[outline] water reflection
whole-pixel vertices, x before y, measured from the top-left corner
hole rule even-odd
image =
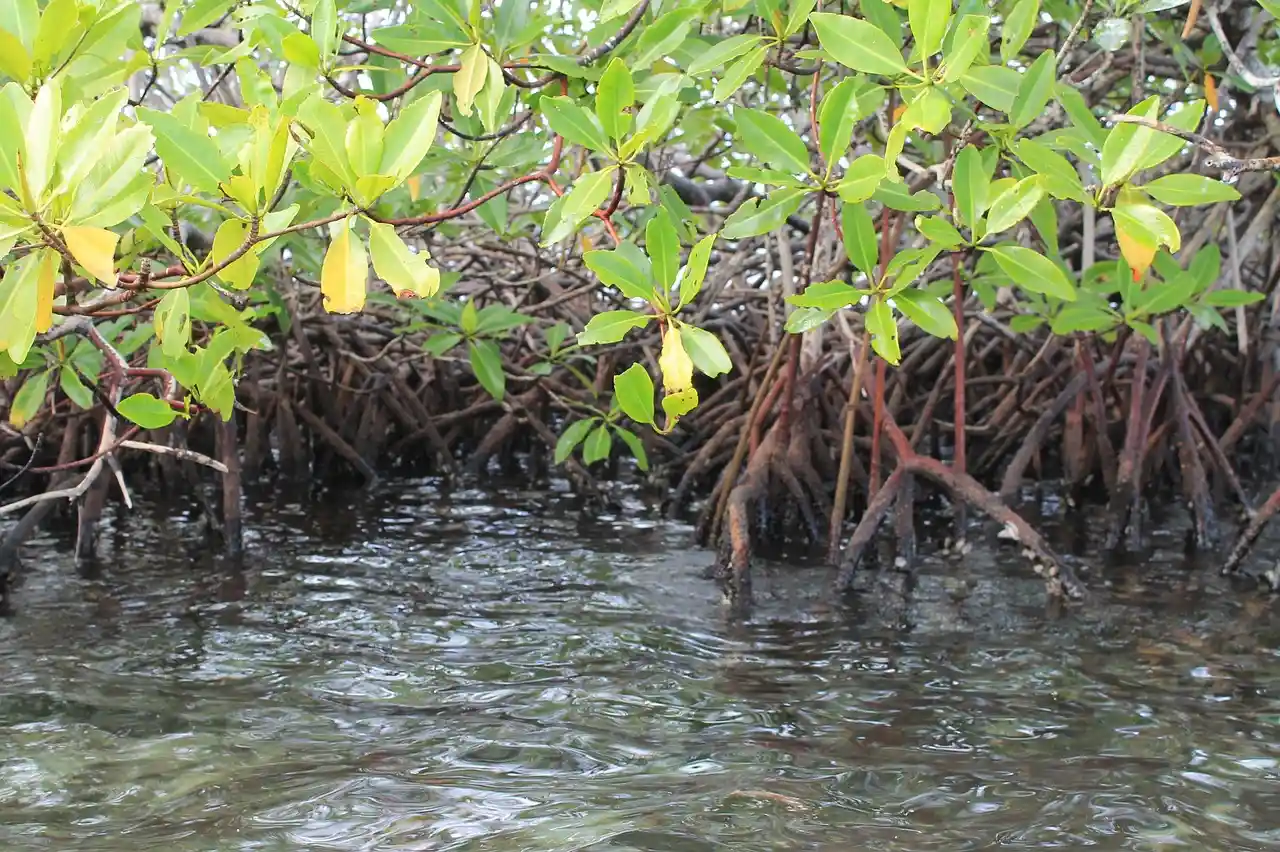
[[[380,495],[313,506],[271,502],[253,506],[252,562],[243,574],[226,570],[202,549],[197,525],[140,513],[104,535],[110,569],[94,582],[75,577],[65,541],[43,540],[17,597],[19,616],[0,624],[0,848],[19,850],[631,850],[951,850],[995,848],[1266,849],[1280,848],[1280,672],[1276,610],[1198,577],[1193,603],[1182,590],[1191,578],[1172,548],[1146,565],[1170,565],[1165,579],[1109,596],[1090,612],[1047,620],[1039,584],[998,548],[927,564],[910,595],[890,605],[867,599],[851,616],[829,606],[825,570],[772,566],[760,574],[761,607],[749,623],[726,621],[717,591],[700,576],[708,557],[685,546],[685,530],[625,516],[582,521],[561,493],[443,492],[430,483],[390,486]]]

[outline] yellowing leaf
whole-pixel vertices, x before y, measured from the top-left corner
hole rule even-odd
[[[1205,99],[1212,111],[1217,112],[1219,109],[1219,102],[1215,79],[1211,74],[1206,73],[1204,83]]]
[[[1180,234],[1176,225],[1170,217],[1154,205],[1143,203],[1121,203],[1112,212],[1118,243],[1122,253],[1132,272],[1134,281],[1140,280],[1152,263],[1157,249],[1162,245],[1167,247],[1172,254],[1180,250]]]
[[[680,331],[673,324],[669,324],[664,332],[662,349],[658,359],[659,367],[662,373],[664,391],[669,394],[677,394],[692,388],[693,363],[685,349]]]
[[[215,263],[222,263],[234,253],[241,249],[248,234],[248,223],[239,219],[228,219],[219,226],[214,238],[212,252]],[[219,278],[234,289],[243,290],[252,285],[260,264],[258,253],[252,249],[216,273]]]
[[[386,281],[400,298],[415,296],[419,298],[428,298],[438,291],[440,279],[439,270],[429,266],[425,252],[414,254],[396,233],[392,225],[375,223],[370,226],[369,246],[374,270],[377,275]]]
[[[119,235],[109,230],[100,228],[72,226],[63,226],[62,235],[68,249],[78,263],[96,278],[113,289],[117,282],[114,259],[115,250],[119,240]]]
[[[37,334],[41,334],[47,331],[52,327],[56,272],[58,264],[58,255],[56,251],[50,250],[45,250],[40,253],[41,257],[37,283],[37,306],[35,328]]]
[[[352,237],[349,220],[344,220],[333,227],[333,236],[322,265],[321,288],[324,299],[324,309],[330,313],[356,313],[364,307],[367,292],[368,262],[363,243]]]
[[[1131,270],[1134,282],[1141,280],[1146,271],[1152,263],[1156,252],[1156,245],[1148,233],[1127,227],[1116,220],[1116,236],[1121,253]]]
[[[473,44],[462,53],[459,71],[454,73],[453,84],[458,110],[462,115],[470,116],[474,100],[486,81],[488,70],[488,58],[479,44]]]

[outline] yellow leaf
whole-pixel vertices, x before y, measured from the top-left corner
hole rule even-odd
[[[1211,74],[1206,73],[1204,85],[1205,95],[1205,99],[1212,111],[1217,112],[1219,109],[1219,102],[1215,79]]]
[[[464,51],[461,58],[460,69],[453,75],[453,85],[458,109],[461,114],[469,116],[472,111],[474,100],[484,85],[488,72],[488,58],[479,44],[473,44]]]
[[[676,394],[691,388],[693,376],[693,363],[685,349],[679,331],[673,323],[668,325],[664,332],[662,349],[658,359],[659,367],[662,373],[664,390],[669,394]]]
[[[414,175],[409,178],[407,183],[410,191],[410,197],[413,202],[417,202],[421,197],[421,189],[423,177],[420,173],[419,175]]]
[[[37,294],[36,333],[41,334],[48,331],[52,327],[56,272],[58,264],[58,255],[56,251],[47,250],[42,252],[41,262],[38,274],[37,285]]]
[[[114,253],[120,237],[110,230],[90,227],[63,226],[62,235],[68,249],[78,263],[96,278],[111,288],[115,287],[117,280],[114,261]]]
[[[358,313],[364,306],[367,292],[368,266],[366,251],[362,242],[352,238],[349,222],[345,220],[337,225],[323,262],[321,278],[321,288],[324,299],[324,309],[330,313]]]

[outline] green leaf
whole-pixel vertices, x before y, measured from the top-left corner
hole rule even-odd
[[[862,203],[842,205],[841,220],[844,246],[847,256],[857,269],[864,273],[870,279],[874,279],[874,271],[879,251],[876,230],[870,213]]]
[[[958,331],[953,314],[940,299],[917,290],[908,288],[895,293],[892,299],[900,311],[919,328],[935,337],[957,339]]]
[[[1077,297],[1075,287],[1063,269],[1048,258],[1033,250],[1025,247],[1004,245],[994,247],[989,250],[996,260],[1000,268],[1021,287],[1030,292],[1046,295],[1068,302],[1075,301]]]
[[[629,111],[635,102],[635,91],[631,73],[624,62],[620,58],[616,57],[611,60],[599,82],[596,97],[596,114],[605,132],[616,141],[620,141],[629,131],[632,118]]]
[[[651,260],[653,273],[664,294],[675,284],[678,271],[680,267],[680,242],[674,225],[669,214],[665,208],[659,208],[646,227],[646,249]]]
[[[25,48],[29,50],[34,44],[39,22],[39,8],[37,0],[8,0],[0,5],[0,28],[5,30],[14,35]]]
[[[681,272],[678,283],[679,291],[679,298],[678,309],[693,301],[700,290],[704,281],[709,261],[710,253],[716,238],[716,234],[712,234],[702,238],[694,247],[689,254],[688,262]]]
[[[35,337],[38,311],[38,294],[37,287],[42,258],[39,252],[32,252],[5,266],[4,277],[0,281],[0,351],[5,351],[14,362],[21,363],[25,361]]]
[[[141,428],[150,430],[159,429],[169,425],[177,418],[178,414],[168,403],[148,393],[135,393],[121,401],[116,407],[118,413]]]
[[[827,310],[816,308],[808,308],[796,307],[789,315],[784,325],[784,330],[791,334],[802,334],[827,322],[838,309]]]
[[[375,273],[387,283],[400,298],[410,295],[420,298],[430,298],[439,290],[440,272],[428,266],[426,253],[413,253],[396,232],[393,225],[371,222],[369,242],[370,255]]]
[[[44,401],[48,388],[50,377],[50,370],[43,370],[27,378],[14,396],[9,413],[9,421],[16,429],[22,429],[29,421],[35,417]]]
[[[544,97],[539,100],[539,107],[546,118],[553,132],[564,137],[566,141],[597,151],[602,152],[609,150],[609,142],[603,127],[595,116],[565,96]]]
[[[954,225],[939,216],[923,217],[917,216],[914,223],[918,231],[928,239],[946,249],[953,249],[961,245],[964,241],[963,237]]]
[[[182,12],[181,22],[177,30],[177,36],[185,37],[214,23],[228,12],[235,3],[235,0],[194,0]],[[328,6],[333,7],[331,1]]]
[[[645,27],[635,44],[632,65],[636,68],[645,68],[660,59],[673,53],[684,41],[690,29],[692,20],[698,13],[697,7],[676,5]]]
[[[717,68],[746,53],[761,43],[762,37],[755,34],[743,34],[719,41],[714,46],[703,52],[693,61],[688,65],[688,73],[692,76],[700,76]]]
[[[641,109],[636,118],[636,128],[635,135],[621,146],[620,155],[624,159],[629,157],[651,142],[662,137],[670,129],[680,112],[680,104],[676,95],[682,78],[676,75],[667,75],[667,78],[649,98]]]
[[[638,468],[642,471],[649,471],[649,464],[646,452],[640,438],[630,431],[614,425],[613,429],[616,435],[625,443],[635,459]]]
[[[1095,149],[1101,149],[1106,139],[1106,133],[1082,94],[1065,80],[1055,85],[1055,96],[1067,113],[1074,127],[1081,132]]]
[[[809,173],[809,155],[805,144],[801,138],[776,116],[755,109],[739,108],[733,113],[744,147],[757,158],[787,173]]]
[[[317,47],[323,65],[327,65],[337,52],[340,35],[339,29],[340,21],[336,8],[335,0],[316,0],[310,22],[310,34]]]
[[[958,222],[974,231],[988,205],[988,196],[990,184],[990,172],[979,150],[971,145],[966,145],[957,156],[953,176],[953,188],[956,210],[956,217]]]
[[[987,45],[990,20],[989,16],[969,14],[960,18],[956,27],[956,32],[950,51],[944,54],[942,83],[947,84],[955,82],[969,70],[980,51]]]
[[[651,203],[651,183],[649,173],[642,165],[628,164],[625,168],[625,190],[627,203],[632,206],[644,206]]]
[[[655,294],[648,266],[637,261],[637,255],[643,256],[633,244],[623,242],[616,250],[594,250],[584,253],[583,257],[586,264],[600,279],[605,285],[616,288],[628,298],[636,298],[651,301]]]
[[[942,206],[941,201],[936,194],[926,189],[910,194],[905,183],[898,181],[885,181],[879,186],[871,198],[893,209],[904,212],[931,212],[938,209]]]
[[[1201,290],[1209,288],[1218,278],[1221,272],[1221,251],[1215,243],[1210,242],[1200,249],[1192,259],[1188,270],[1196,279]]]
[[[383,150],[377,173],[393,176],[399,184],[415,172],[435,140],[443,95],[440,91],[432,91],[414,101],[402,109],[399,115],[387,124],[383,139]]]
[[[491,340],[480,339],[469,341],[469,361],[478,381],[495,400],[501,402],[504,396],[506,376],[504,372],[502,355],[497,343]]]
[[[860,0],[858,5],[864,17],[887,35],[894,44],[900,48],[904,41],[902,22],[894,6],[884,0]]]
[[[580,175],[569,190],[548,208],[543,227],[542,245],[547,246],[555,243],[573,233],[583,221],[598,209],[611,192],[611,177],[617,166],[611,166],[602,170]]]
[[[787,16],[784,30],[778,34],[785,38],[795,34],[803,28],[816,5],[816,0],[792,0]]]
[[[1023,76],[1009,114],[1011,122],[1015,128],[1023,128],[1044,113],[1045,108],[1052,97],[1056,75],[1056,53],[1051,49],[1040,54]]]
[[[1031,211],[1029,217],[1048,250],[1050,254],[1056,255],[1060,253],[1058,236],[1059,226],[1056,208],[1051,198],[1045,196]]]
[[[713,91],[713,100],[717,102],[723,102],[730,98],[744,83],[758,71],[763,64],[768,51],[768,46],[759,46],[752,49],[748,53],[732,62],[718,81]]]
[[[32,50],[33,63],[37,67],[53,70],[53,61],[73,38],[77,38],[84,34],[78,22],[79,10],[76,0],[50,0],[40,18]]]
[[[654,384],[643,364],[637,362],[627,369],[614,377],[615,396],[619,406],[628,417],[639,423],[652,425],[654,421]]]
[[[451,332],[443,332],[434,334],[423,343],[423,348],[437,358],[442,356],[463,340],[463,335]]]
[[[185,353],[191,340],[190,294],[187,288],[178,288],[167,292],[155,309],[153,319],[156,339],[160,342],[163,354],[169,358],[176,358]]]
[[[1203,304],[1221,308],[1233,308],[1257,303],[1265,299],[1266,295],[1260,292],[1231,289],[1221,289],[1207,292],[1202,299]]]
[[[1008,114],[1012,112],[1025,75],[1004,65],[973,66],[964,74],[960,76],[959,81],[962,87],[981,102],[1001,112]]]
[[[815,13],[810,16],[822,47],[835,61],[848,68],[866,73],[893,76],[906,73],[908,69],[899,48],[885,32],[870,22],[852,17],[829,13]]]
[[[87,410],[93,407],[95,401],[93,393],[84,383],[74,369],[69,366],[64,366],[59,372],[59,386],[65,395],[80,409]]]
[[[1052,320],[1051,329],[1055,335],[1065,335],[1079,332],[1092,333],[1110,330],[1118,324],[1121,318],[1101,299],[1091,298],[1074,303],[1064,304],[1062,308]],[[1014,331],[1021,331],[1015,327]]]
[[[868,91],[866,81],[856,76],[844,80],[823,96],[819,113],[819,148],[829,170],[848,150],[856,124],[874,110],[873,98],[884,90],[876,86]]]
[[[1004,22],[1001,33],[1001,59],[1006,64],[1017,57],[1039,21],[1040,0],[1018,0]]]
[[[833,311],[859,303],[863,297],[867,295],[867,290],[855,288],[841,281],[828,281],[809,285],[803,292],[786,298],[788,303],[803,308],[812,308],[824,311]]]
[[[867,330],[871,333],[873,349],[888,363],[895,366],[899,363],[901,355],[897,327],[888,304],[882,300],[877,300],[869,307],[865,321]]]
[[[458,111],[465,116],[471,115],[475,99],[483,88],[488,74],[489,60],[480,44],[471,44],[462,54],[460,58],[459,70],[452,75],[453,88]]]
[[[140,120],[151,128],[155,136],[155,148],[165,165],[197,190],[214,194],[219,194],[219,184],[228,178],[231,170],[215,141],[205,134],[185,124],[174,113],[165,113],[140,106],[137,111]]]
[[[612,439],[606,423],[602,422],[588,436],[583,446],[583,461],[588,465],[607,459],[612,449]]]
[[[1191,275],[1182,272],[1168,280],[1157,282],[1151,280],[1136,300],[1135,309],[1141,314],[1159,315],[1186,307],[1196,291],[1196,281]]]
[[[779,227],[798,209],[806,194],[804,190],[786,187],[773,191],[763,202],[756,198],[749,199],[724,221],[720,234],[727,239],[734,240],[757,235],[772,231]]]
[[[1185,148],[1189,144],[1177,136],[1161,131],[1153,131],[1153,136],[1145,154],[1138,163],[1135,172],[1146,170],[1159,165]],[[1188,131],[1196,131],[1204,114],[1206,104],[1204,100],[1199,99],[1189,103],[1171,106],[1164,119],[1164,123],[1181,130]]]
[[[851,164],[835,189],[844,203],[860,203],[872,197],[884,179],[885,173],[885,161],[881,156],[873,154],[862,154]]]
[[[1171,174],[1159,178],[1143,185],[1142,189],[1158,201],[1171,206],[1188,206],[1238,200],[1242,196],[1235,188],[1218,180],[1206,176],[1191,174]]]
[[[950,21],[952,0],[908,0],[908,18],[911,31],[922,56],[927,57],[937,53],[940,49]]]
[[[631,329],[645,327],[654,317],[649,314],[642,314],[627,310],[602,312],[591,318],[582,332],[576,335],[577,342],[583,346],[594,344],[610,344],[620,342]]]
[[[712,333],[700,328],[682,323],[679,327],[681,340],[687,353],[694,365],[699,371],[712,378],[730,372],[734,366],[726,349],[718,337]]]
[[[554,460],[556,464],[561,464],[571,455],[573,451],[583,440],[591,429],[597,418],[592,418],[576,421],[568,426],[557,441],[554,453]]]
[[[45,81],[35,99],[34,105],[26,124],[24,152],[26,158],[24,168],[29,189],[35,198],[39,199],[49,185],[60,142],[59,124],[63,113],[60,77]]]
[[[1045,195],[1044,183],[1042,178],[1036,175],[1021,180],[992,200],[987,219],[986,235],[991,236],[1009,229],[1025,219]]]
[[[1154,139],[1156,131],[1146,126],[1132,123],[1118,123],[1109,132],[1102,149],[1102,181],[1105,186],[1112,186],[1123,182],[1136,172]],[[1153,95],[1131,109],[1128,114],[1154,120],[1159,116],[1159,97]]]

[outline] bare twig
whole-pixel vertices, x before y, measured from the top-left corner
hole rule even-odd
[[[187,449],[130,440],[126,440],[119,443],[120,447],[138,450],[160,455],[170,456],[185,461],[189,461],[209,467],[221,473],[228,473],[226,465],[206,455]]]
[[[1114,123],[1132,123],[1175,136],[1200,147],[1206,152],[1205,164],[1209,167],[1222,171],[1224,180],[1230,182],[1244,172],[1280,171],[1280,157],[1254,158],[1238,158],[1230,154],[1221,146],[1201,134],[1184,130],[1162,122],[1145,117],[1126,114],[1113,114],[1107,119]]]

